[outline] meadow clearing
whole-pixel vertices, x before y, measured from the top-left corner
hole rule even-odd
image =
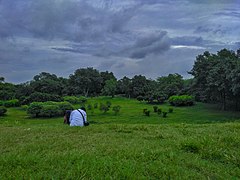
[[[100,102],[111,101],[112,105],[121,105],[120,113],[116,116],[111,109],[105,114],[96,109],[87,112],[90,126],[86,127],[70,127],[63,124],[63,117],[53,118],[32,118],[27,115],[26,111],[20,107],[16,108],[9,108],[5,116],[0,117],[0,179],[240,179],[240,112],[221,111],[214,105],[198,103],[194,106],[188,107],[174,107],[172,113],[167,113],[167,119],[153,112],[153,105],[148,104],[131,99],[117,97],[112,99],[107,97],[100,97],[96,98],[89,98],[86,104]],[[157,105],[160,109],[168,111],[171,105],[167,104]],[[144,107],[151,111],[149,117],[143,114]],[[75,105],[76,108],[80,105]]]

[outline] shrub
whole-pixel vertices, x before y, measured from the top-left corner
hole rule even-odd
[[[106,104],[100,103],[100,111],[103,111],[101,112],[105,113],[110,110],[109,109],[109,108]]]
[[[23,105],[21,106],[22,110],[26,110],[25,111],[27,110],[29,106],[27,105]]]
[[[162,113],[162,109],[159,108],[157,111],[158,114],[160,115]]]
[[[63,100],[60,96],[51,94],[36,92],[34,93],[33,93],[29,96],[24,99],[22,103],[23,104],[29,104],[33,102],[41,102],[52,101],[59,102]]]
[[[85,104],[87,102],[87,98],[83,96],[78,97],[74,96],[66,96],[62,99],[64,99],[64,101],[66,101],[72,104]]]
[[[52,117],[57,116],[61,114],[61,111],[58,105],[43,105],[41,110],[40,112],[40,116],[43,117]]]
[[[0,103],[6,107],[19,107],[20,105],[20,103],[18,99],[13,99],[11,100],[3,101]]]
[[[144,97],[140,95],[140,96],[137,97],[138,102],[139,101],[143,101],[144,99]]]
[[[158,112],[158,107],[157,106],[153,106],[153,108],[154,112]]]
[[[109,109],[111,106],[111,102],[109,101],[107,101],[106,104],[108,107]]]
[[[113,110],[115,115],[117,115],[120,111],[121,108],[118,104],[117,106],[113,106],[112,110]]]
[[[150,116],[150,111],[149,110],[145,112],[146,117],[147,116]]]
[[[168,112],[171,113],[173,113],[173,108],[169,108]]]
[[[3,106],[0,106],[0,116],[2,116],[7,112],[7,108]]]
[[[162,117],[165,118],[167,117],[167,112],[162,112]]]
[[[59,107],[60,111],[60,115],[62,115],[63,116],[66,110],[73,110],[74,108],[71,103],[65,101],[63,102],[58,102],[54,104],[57,105]]]
[[[26,112],[32,116],[39,117],[50,117],[63,116],[66,110],[71,110],[75,108],[68,102],[58,102],[48,101],[46,102],[34,102],[30,104]]]
[[[99,108],[98,107],[98,103],[95,103],[94,106],[95,109]]]
[[[143,111],[144,116],[147,110],[146,108],[144,109],[143,110]]]
[[[72,104],[76,104],[80,103],[79,98],[78,98],[74,96],[67,96],[63,97],[64,101],[66,101]]]
[[[194,100],[193,96],[185,95],[179,95],[181,96],[174,95],[176,96],[171,96],[168,101],[169,101],[170,104],[174,106],[190,106],[194,105]]]
[[[27,110],[27,113],[31,115],[32,116],[39,117],[39,115],[43,107],[43,103],[39,102],[34,102],[30,104]]]

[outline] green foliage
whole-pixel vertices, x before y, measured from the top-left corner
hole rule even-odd
[[[64,101],[66,101],[72,104],[81,104],[81,106],[85,106],[86,101],[87,103],[87,98],[83,96],[78,97],[74,96],[64,96]]]
[[[40,114],[43,107],[43,103],[39,102],[34,102],[30,104],[27,110],[27,113],[31,115],[32,116],[39,117],[39,113]]]
[[[39,115],[42,117],[50,117],[50,118],[55,116],[59,116],[60,114],[62,115],[61,109],[60,109],[58,105],[52,105],[44,104],[42,107],[42,108]]]
[[[11,100],[3,101],[3,105],[6,107],[19,107],[20,105],[20,103],[18,99],[13,99]]]
[[[174,96],[171,96],[168,100],[169,103],[174,106],[190,106],[194,105],[194,100],[193,96],[185,95],[176,96],[178,95]]]
[[[154,112],[158,112],[158,107],[157,106],[153,106],[153,108]]]
[[[227,104],[235,102],[235,107],[236,111],[238,108],[240,93],[239,83],[240,75],[239,76],[240,69],[239,58],[238,54],[233,51],[225,49],[222,49],[215,54],[211,54],[207,51],[202,54],[197,56],[196,60],[190,73],[194,76],[194,82],[193,86],[196,99],[203,102],[210,102],[221,103],[223,111],[227,109]]]
[[[108,108],[110,108],[112,104],[110,101],[107,101],[106,104]]]
[[[109,112],[109,106],[103,103],[100,103],[100,111],[103,111],[101,112],[106,113],[108,110]]]
[[[114,97],[115,94],[117,89],[117,80],[115,79],[109,79],[111,80],[107,80],[106,79],[105,84],[103,88],[102,93],[104,95],[108,95]]]
[[[171,113],[173,113],[173,108],[169,108],[168,112]]]
[[[54,101],[58,102],[63,100],[59,95],[51,94],[36,92],[33,93],[25,99],[24,99],[22,103],[25,104],[30,104],[32,102],[39,102]]]
[[[151,111],[147,110],[143,112],[145,113],[144,114],[149,117],[150,116],[150,112]]]
[[[121,106],[117,105],[118,106],[113,106],[112,110],[113,110],[115,115],[116,115],[120,112]]]
[[[139,95],[136,99],[139,101],[143,101],[144,99],[144,97],[140,95],[140,97]]]
[[[62,115],[63,116],[66,110],[73,110],[74,108],[72,104],[68,102],[64,101],[66,102],[55,102],[55,106],[56,104],[58,106],[60,111],[60,115]]]
[[[98,103],[94,103],[94,109],[97,109],[98,107]]]
[[[160,108],[158,108],[157,112],[159,116],[162,112],[162,109]]]
[[[166,118],[168,113],[164,111],[162,113],[162,117],[165,118]]]
[[[2,116],[7,112],[7,108],[3,106],[0,106],[0,116]]]
[[[27,110],[27,113],[34,117],[52,117],[63,116],[66,110],[71,110],[75,108],[68,102],[58,102],[48,101],[46,102],[34,102],[30,104]]]

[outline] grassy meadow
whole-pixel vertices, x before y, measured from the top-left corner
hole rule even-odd
[[[174,107],[173,113],[168,113],[167,119],[153,112],[153,106],[136,100],[121,98],[114,98],[101,97],[97,98],[88,99],[87,104],[93,104],[99,102],[111,101],[112,105],[121,105],[120,113],[116,116],[112,110],[104,114],[97,109],[87,111],[90,126],[86,127],[70,127],[63,124],[63,117],[55,118],[30,118],[22,108],[9,108],[6,116],[0,117],[0,179],[121,179],[240,179],[240,113],[226,111],[228,112],[221,111],[213,105],[198,103],[194,106],[190,107]],[[171,107],[167,104],[157,106],[166,112]],[[143,113],[144,108],[151,110],[150,117],[145,116]]]

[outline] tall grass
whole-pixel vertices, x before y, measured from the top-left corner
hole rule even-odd
[[[174,108],[173,113],[169,114],[167,118],[163,118],[153,111],[152,106],[133,100],[120,98],[110,99],[113,105],[121,105],[120,113],[116,116],[112,110],[104,114],[97,109],[92,112],[88,112],[88,118],[91,124],[89,127],[71,127],[64,125],[62,118],[56,118],[48,119],[46,118],[34,119],[29,118],[25,112],[19,108],[9,108],[6,116],[0,118],[0,179],[121,179],[208,179],[236,179],[240,178],[240,156],[239,152],[240,144],[240,132],[239,113],[227,112],[218,111],[209,105],[201,104],[191,107],[185,108]],[[87,103],[93,103],[107,101],[109,98],[97,98],[89,99]],[[152,111],[150,117],[144,116],[141,111],[146,108]],[[168,110],[169,106],[165,104],[158,107]]]

